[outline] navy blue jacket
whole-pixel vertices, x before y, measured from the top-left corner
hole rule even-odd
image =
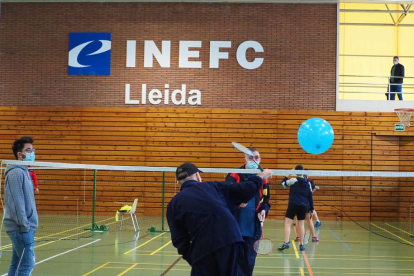
[[[302,177],[297,177],[297,182],[290,186],[289,193],[289,204],[301,206],[305,206],[309,207],[312,212],[314,210],[313,199],[312,191],[310,186],[308,180]],[[282,181],[282,183],[287,181],[288,179],[286,176]]]
[[[249,201],[259,190],[262,185],[262,178],[253,175],[248,181],[238,184],[231,184],[224,182],[204,182],[200,183],[193,180],[187,181],[182,185],[179,193],[172,199],[167,208],[167,220],[170,228],[172,243],[187,262],[191,265],[206,256],[221,248],[237,242],[244,242],[237,222],[227,206],[227,200],[231,198],[235,202],[239,204]]]
[[[267,180],[262,180],[262,189],[257,192],[255,196],[255,200],[256,214],[254,223],[255,225],[255,230],[253,238],[257,240],[261,238],[262,234],[262,230],[259,219],[258,220],[257,214],[264,210],[267,218],[271,206],[269,202],[270,196],[270,192],[269,185]],[[233,174],[228,174],[226,178],[226,182],[232,183],[236,182],[237,183],[244,182],[255,174],[247,174],[237,173],[239,174],[231,173]],[[237,221],[239,217],[241,212],[240,206],[239,208],[240,203],[234,203],[231,198],[228,202],[229,209],[235,217]],[[245,167],[243,166],[239,169],[244,169]]]

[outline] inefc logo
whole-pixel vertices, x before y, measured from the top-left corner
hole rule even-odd
[[[68,75],[110,75],[111,51],[111,33],[69,33],[69,47],[68,70]]]
[[[125,104],[140,104],[144,105],[148,102],[153,105],[157,105],[163,102],[167,106],[171,102],[175,105],[202,105],[201,95],[201,91],[197,89],[191,89],[187,94],[187,88],[186,84],[182,84],[180,89],[176,89],[170,94],[170,86],[167,82],[164,87],[164,93],[159,89],[153,88],[147,94],[147,84],[142,84],[141,99],[131,99],[131,86],[127,83],[125,86]],[[171,41],[162,41],[160,50],[154,40],[144,40],[144,68],[154,68],[154,58],[161,68],[171,68]],[[199,60],[194,60],[200,57],[198,48],[202,48],[202,41],[179,41],[178,46],[178,52],[179,68],[202,68],[203,63]],[[256,57],[252,60],[247,60],[247,51],[252,48],[255,53],[263,53],[264,49],[260,43],[256,41],[245,41],[238,45],[235,58],[240,66],[245,69],[252,70],[259,68],[263,63],[264,57]],[[221,51],[221,49],[228,49],[232,47],[232,41],[210,41],[210,47],[209,68],[219,68],[220,60],[224,60],[229,59],[229,52],[225,50]],[[137,56],[136,51],[136,40],[127,40],[126,68],[135,68]]]

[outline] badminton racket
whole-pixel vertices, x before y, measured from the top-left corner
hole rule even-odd
[[[263,171],[263,169],[254,159],[254,153],[246,147],[242,145],[241,144],[236,142],[232,142],[233,147],[235,148],[246,155],[251,159],[258,165],[258,169],[262,171]]]
[[[262,235],[261,239],[257,240],[254,244],[253,246],[256,253],[260,255],[266,255],[270,254],[273,250],[274,245],[272,241],[269,239],[264,238],[263,229],[263,221],[260,221],[262,231]]]

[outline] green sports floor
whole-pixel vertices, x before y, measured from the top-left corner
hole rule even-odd
[[[266,220],[265,225],[265,235],[275,242],[275,249],[270,255],[258,257],[255,268],[254,275],[333,275],[414,275],[414,239],[404,233],[392,232],[393,237],[397,240],[404,240],[409,245],[381,237],[350,222],[322,221],[322,226],[317,230],[320,242],[306,244],[306,253],[298,252],[296,245],[280,253],[276,248],[283,242],[283,221],[275,220]],[[95,233],[84,238],[70,240],[60,239],[36,242],[35,250],[37,263],[32,275],[57,275],[101,276],[162,275],[175,276],[190,275],[190,267],[185,261],[181,259],[172,245],[169,233],[147,232],[145,227],[141,226],[141,231],[138,240],[134,239],[134,232],[131,225],[121,231],[111,226],[109,232]],[[7,275],[11,257],[10,241],[3,229],[2,234],[2,249],[0,261],[0,275]],[[292,230],[292,239],[295,232]]]

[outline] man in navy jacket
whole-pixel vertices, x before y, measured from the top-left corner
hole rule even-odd
[[[255,242],[261,238],[262,232],[260,221],[264,221],[267,216],[270,209],[270,205],[269,201],[270,197],[269,185],[267,179],[264,179],[260,190],[250,201],[243,204],[235,206],[231,203],[229,203],[229,207],[238,222],[244,241],[244,257],[243,262],[240,263],[240,276],[252,276],[257,255],[253,246]],[[244,160],[245,164],[239,169],[258,169],[258,165],[261,161],[260,154],[256,148],[249,148],[254,155],[253,159],[246,155]],[[237,183],[244,182],[254,174],[238,173],[227,174],[226,181],[232,183]]]
[[[248,201],[255,196],[262,186],[263,179],[271,178],[272,174],[270,170],[265,170],[261,173],[254,175],[244,182],[231,184],[224,182],[202,182],[200,171],[194,164],[188,162],[179,166],[176,171],[176,178],[181,187],[180,192],[172,199],[167,208],[167,218],[171,233],[172,243],[183,257],[192,267],[191,276],[238,276],[238,264],[243,253],[243,239],[237,222],[227,206],[227,201],[231,200],[240,204]]]

